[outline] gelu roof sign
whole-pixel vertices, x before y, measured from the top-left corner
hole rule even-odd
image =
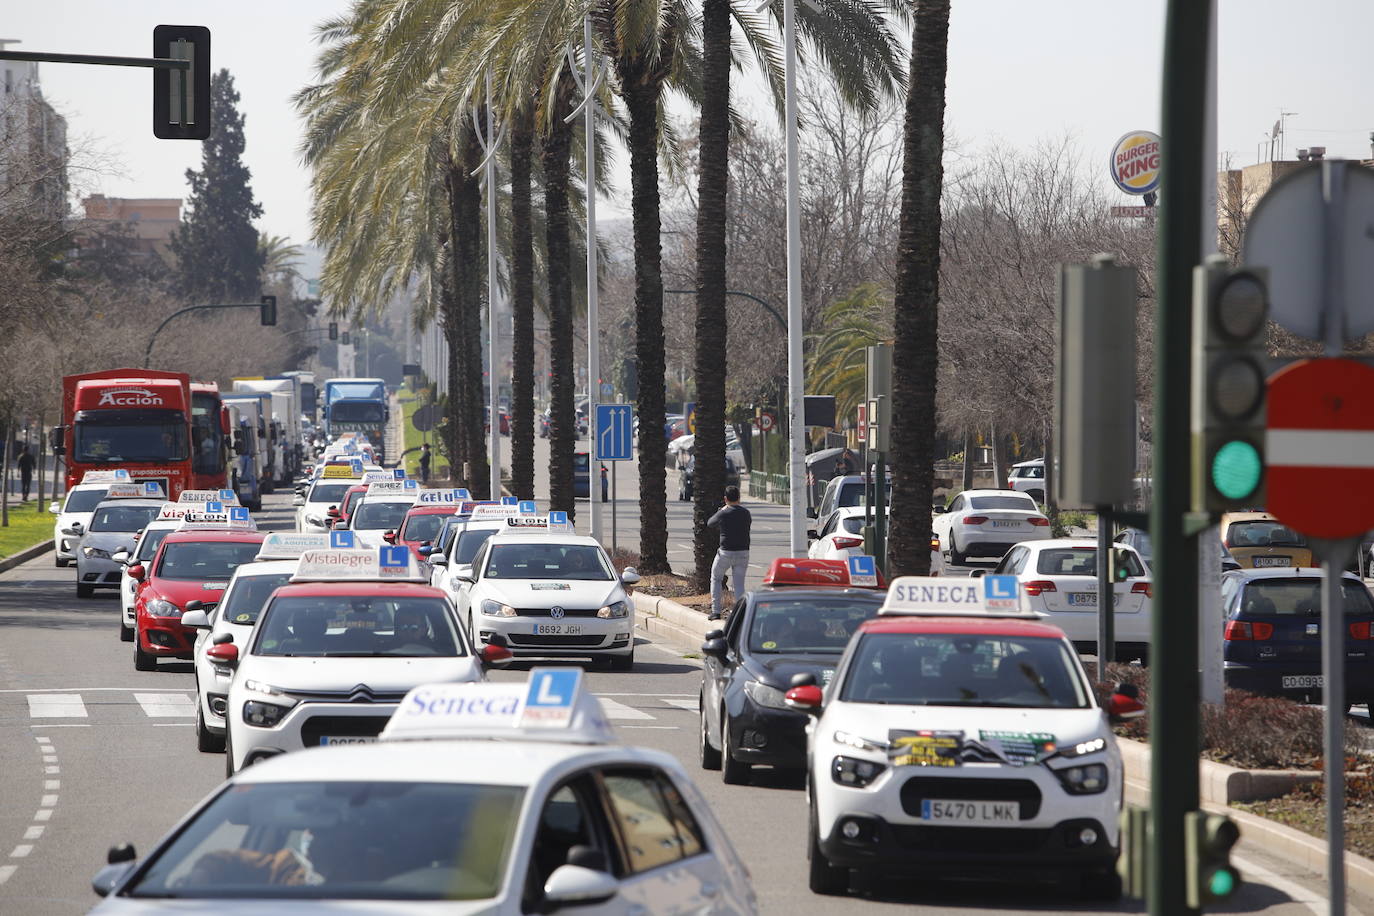
[[[1110,173],[1118,188],[1126,194],[1143,195],[1158,190],[1161,173],[1160,137],[1154,133],[1146,131],[1132,131],[1121,137],[1113,147],[1109,163]]]

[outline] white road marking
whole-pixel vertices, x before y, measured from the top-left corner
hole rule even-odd
[[[45,724],[36,724],[29,726],[32,728],[63,728],[86,727],[91,727],[90,723],[49,723]]]
[[[44,736],[36,736],[35,739],[37,743],[42,744],[51,744],[51,738]]]
[[[689,699],[667,698],[662,698],[667,705],[692,712],[699,712],[699,701],[695,698]]]
[[[625,720],[652,720],[655,716],[610,699],[603,698],[599,698],[607,718]]]
[[[620,692],[601,692],[597,691],[595,695],[599,698],[604,697],[647,697],[652,698],[675,697],[694,697],[698,695],[691,693],[642,693]]]
[[[87,718],[87,712],[80,694],[32,694],[27,697],[31,718]]]
[[[44,770],[46,774],[60,774],[60,767],[55,765],[45,766]]]
[[[37,810],[32,820],[39,821],[50,821],[54,809],[48,808]]]
[[[663,730],[680,730],[679,726],[644,725],[622,725],[617,728],[626,729],[642,729]]]
[[[1243,875],[1255,875],[1262,879],[1264,883],[1287,895],[1296,903],[1303,905],[1316,916],[1324,916],[1328,910],[1326,898],[1294,882],[1280,876],[1249,859],[1232,854],[1231,859],[1241,870]],[[1356,911],[1347,907],[1347,913],[1359,915]]]
[[[33,844],[21,844],[16,846],[10,855],[10,858],[25,858],[33,851]]]
[[[38,825],[28,827],[23,838],[26,840],[39,839],[43,834],[45,827]]]
[[[0,694],[22,693],[27,694],[67,693],[78,691],[85,693],[96,692],[130,692],[134,691],[180,693],[184,692],[173,688],[112,687],[61,687],[59,688],[20,688],[0,689]]]
[[[194,703],[188,695],[183,693],[170,694],[135,692],[134,697],[148,717],[194,717],[195,713]]]
[[[178,722],[174,723],[153,723],[153,727],[194,727],[195,723],[191,722]]]
[[[0,866],[0,885],[5,884],[17,869],[17,866],[9,865],[5,866]]]
[[[41,797],[40,803],[40,807],[47,808],[54,807],[58,801],[58,795],[52,794],[46,794]]]

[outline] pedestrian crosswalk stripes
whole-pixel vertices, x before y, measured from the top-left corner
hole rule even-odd
[[[196,715],[195,695],[189,692],[167,691],[112,691],[92,690],[87,696],[80,692],[60,693],[35,692],[25,695],[29,720],[37,720],[46,723],[37,727],[63,727],[63,722],[72,720],[113,719],[128,722],[132,710],[137,710],[137,718],[159,720],[176,719],[191,720]],[[665,718],[673,719],[678,711],[696,712],[698,700],[694,696],[645,694],[598,695],[607,718],[615,722],[646,722]],[[21,716],[18,697],[8,701],[0,696],[0,725],[12,724]]]

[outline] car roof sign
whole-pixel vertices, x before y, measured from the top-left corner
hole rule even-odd
[[[616,743],[616,737],[599,701],[587,690],[581,668],[539,668],[532,669],[527,682],[498,682],[425,684],[410,691],[390,718],[379,738],[384,741],[464,738],[597,744]]]
[[[233,505],[238,505],[238,499],[234,491],[226,489],[203,489],[197,490],[187,489],[180,493],[177,501],[183,503],[204,504],[214,502]]]
[[[518,506],[519,500],[513,496],[501,496],[501,504],[503,505]]]
[[[521,500],[518,504],[519,512],[524,515],[535,515],[538,511],[537,503],[533,500]]]
[[[289,582],[405,582],[428,583],[428,575],[422,573],[407,547],[400,545],[371,549],[312,549],[301,552],[296,569]]]
[[[211,503],[204,507],[193,507],[193,511],[187,513],[181,517],[181,529],[256,531],[258,527],[245,507],[237,506],[224,507],[220,504]],[[211,511],[207,508],[212,505],[220,505],[219,511]]]
[[[97,470],[86,471],[81,480],[81,484],[111,483],[116,482],[128,482],[131,478],[128,469],[119,469]]]
[[[385,482],[390,483],[397,480],[391,473],[384,471],[369,471],[363,474],[361,480],[364,485],[368,485]]]
[[[828,587],[885,588],[886,584],[874,562],[871,568],[871,585],[853,581],[848,563],[839,559],[785,558],[775,558],[766,572],[762,584],[767,587]]]
[[[272,532],[265,537],[255,558],[256,561],[282,560],[298,559],[305,550],[329,549],[329,536],[323,533],[291,532]]]
[[[471,514],[471,520],[481,520],[504,519],[518,515],[518,508],[513,505],[479,505],[474,508]]]
[[[1005,617],[1037,619],[1044,615],[1021,608],[1019,600],[1019,584],[1014,576],[986,576],[981,578],[904,576],[894,580],[878,613],[884,615]]]
[[[561,523],[555,521],[548,515],[537,515],[517,514],[506,518],[504,531],[508,533],[572,533],[572,526],[566,522],[566,512]]]
[[[878,587],[878,572],[875,558],[869,555],[849,556],[846,560],[850,584],[859,587]]]
[[[361,474],[361,469],[360,465],[356,470],[351,464],[347,465],[339,464],[330,464],[323,468],[321,478],[325,479],[358,478]]]
[[[338,530],[329,532],[329,542],[328,547],[331,549],[353,549],[356,544],[354,532],[350,530]]]
[[[192,503],[164,502],[157,517],[158,521],[173,520],[179,521],[189,514],[201,511],[200,505]]]
[[[463,501],[457,488],[423,488],[418,490],[418,496],[416,501],[418,505],[433,505],[456,506]]]
[[[148,481],[143,483],[131,482],[123,482],[111,484],[103,498],[108,500],[117,499],[166,499],[160,483],[153,481]]]

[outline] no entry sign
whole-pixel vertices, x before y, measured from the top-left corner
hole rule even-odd
[[[1359,537],[1374,526],[1374,368],[1350,360],[1335,358],[1308,360],[1288,365],[1269,380],[1266,447],[1268,510],[1289,526],[1314,538],[1338,539]]]

